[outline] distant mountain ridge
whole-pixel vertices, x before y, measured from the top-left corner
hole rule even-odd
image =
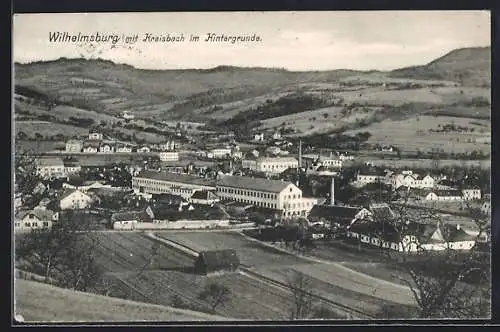
[[[463,48],[454,50],[422,66],[415,66],[398,69],[391,72],[389,76],[394,77],[420,79],[436,79],[454,81],[466,86],[491,86],[491,47],[475,47],[473,48]]]

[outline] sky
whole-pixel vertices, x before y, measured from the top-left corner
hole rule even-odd
[[[276,67],[299,71],[304,70],[352,69],[363,70],[389,70],[409,66],[425,64],[456,48],[490,46],[490,13],[486,11],[373,11],[369,12],[230,12],[138,13],[16,14],[13,19],[13,61],[24,63],[34,61],[54,60],[61,57],[72,58],[101,58],[131,65],[137,68],[150,69],[211,68],[221,65],[252,67]],[[114,46],[109,42],[94,43],[50,42],[49,35],[54,32],[104,36],[115,34],[121,38]],[[227,36],[260,36],[261,42],[205,42],[208,33],[223,34]],[[185,36],[185,42],[148,42],[142,41],[147,33],[157,36]],[[123,37],[138,35],[138,42],[126,44]],[[189,35],[200,36],[199,42],[189,42]]]

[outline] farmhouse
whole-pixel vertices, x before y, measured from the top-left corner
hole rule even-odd
[[[195,262],[194,267],[195,273],[205,275],[210,273],[222,271],[233,272],[237,270],[240,264],[240,261],[234,249],[228,249],[226,250],[218,250],[204,251],[200,252]]]
[[[214,191],[201,190],[199,191],[195,191],[193,195],[190,197],[188,201],[193,204],[210,205],[214,204],[220,201],[219,197],[216,195]]]
[[[75,209],[84,209],[89,208],[94,201],[94,198],[87,194],[79,190],[75,189],[69,189],[62,193],[58,200],[59,200],[60,210]]]
[[[15,216],[14,227],[14,231],[17,232],[28,231],[33,229],[42,228],[48,228],[52,227],[53,223],[57,221],[59,217],[59,213],[47,209],[43,207],[37,207],[33,210],[29,210],[19,211]]]
[[[179,152],[169,151],[167,152],[160,152],[159,155],[160,161],[178,161],[179,159]]]
[[[271,209],[278,210],[282,210],[282,217],[306,216],[315,203],[315,199],[306,198],[302,197],[302,191],[292,183],[276,180],[235,176],[224,176],[217,182],[217,195],[222,199],[227,199]]]
[[[65,151],[67,152],[71,152],[80,153],[82,150],[83,146],[82,141],[78,140],[68,140],[65,145]]]
[[[436,190],[424,192],[423,198],[424,200],[433,201],[459,201],[463,200],[462,192],[460,190],[456,190],[452,189],[453,190]]]
[[[157,194],[168,193],[182,196],[187,199],[187,198],[191,197],[196,190],[215,190],[216,186],[215,180],[211,180],[191,175],[164,172],[148,171],[144,171],[132,178],[132,187],[135,193],[141,193]]]

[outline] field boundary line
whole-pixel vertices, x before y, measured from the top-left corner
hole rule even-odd
[[[250,240],[261,244],[295,256],[299,258],[307,260],[311,262],[332,265],[344,270],[352,274],[361,276],[370,280],[373,280],[377,282],[401,289],[406,291],[410,291],[410,288],[406,286],[398,284],[385,280],[374,277],[361,272],[356,271],[338,263],[325,260],[315,257],[300,255],[267,243],[253,238],[245,234],[240,232],[241,235]]]

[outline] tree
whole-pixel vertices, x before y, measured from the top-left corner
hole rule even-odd
[[[198,297],[200,300],[207,301],[211,307],[211,308],[214,313],[218,306],[227,302],[230,300],[231,290],[226,286],[216,282],[214,282],[206,285],[202,292],[200,293]]]
[[[33,229],[30,233],[16,235],[16,246],[15,255],[18,266],[28,271],[42,275],[47,282],[55,283],[55,285],[81,291],[88,291],[95,288],[101,280],[102,272],[96,261],[96,253],[99,239],[89,232],[90,228],[90,221],[87,217],[80,218],[73,212],[69,212],[50,228]]]
[[[445,223],[441,215],[430,209],[417,210],[409,208],[407,197],[404,202],[395,206],[395,218],[389,221],[385,220],[377,220],[381,222],[386,222],[386,230],[390,227],[396,231],[400,252],[383,249],[386,256],[400,268],[403,274],[403,279],[411,291],[418,309],[416,314],[417,318],[456,318],[461,319],[484,318],[489,316],[490,300],[490,264],[488,253],[481,250],[481,243],[477,241],[482,238],[488,225],[488,220],[477,213],[473,215],[473,220],[478,228],[478,233],[475,238],[475,244],[469,251],[458,251],[451,247],[449,236],[450,227],[441,227],[444,240],[441,251],[437,252],[430,249],[425,249],[417,239],[412,240],[405,235],[414,234],[415,225],[419,223],[427,223],[441,225]],[[382,238],[385,234],[380,234]]]
[[[300,272],[296,271],[292,271],[291,275],[287,276],[287,283],[292,292],[293,306],[290,311],[290,319],[292,320],[305,319],[310,317],[312,308],[312,302],[313,298],[312,291],[311,280],[304,274]]]
[[[14,178],[15,192],[20,195],[24,205],[31,207],[38,203],[34,194],[36,186],[42,181],[42,179],[38,172],[37,167],[36,159],[33,154],[16,147],[16,150],[14,156],[14,168],[15,166]]]

